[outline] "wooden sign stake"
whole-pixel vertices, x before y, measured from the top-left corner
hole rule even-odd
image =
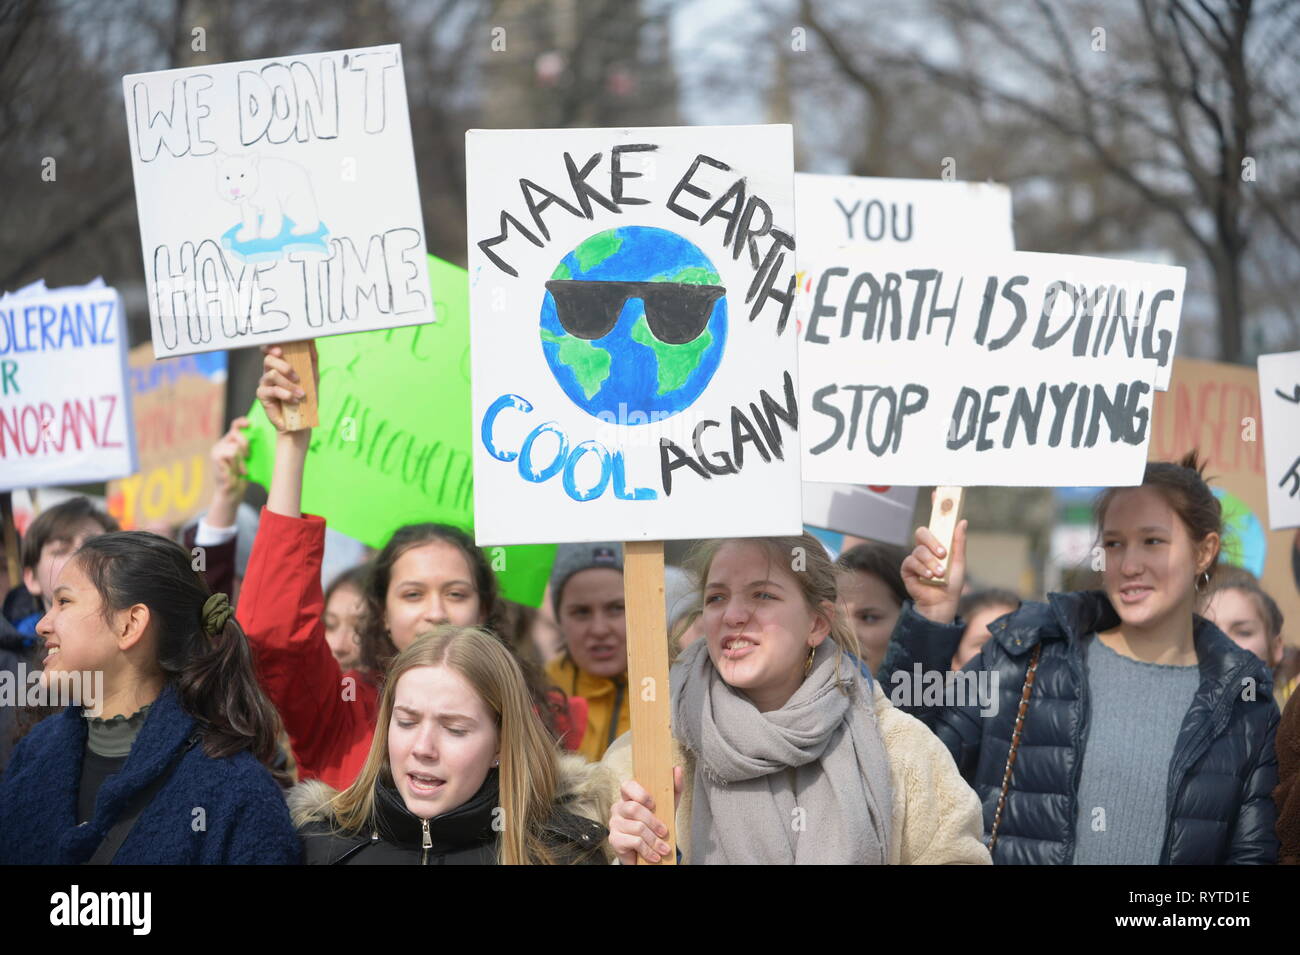
[[[286,425],[291,432],[317,427],[319,423],[316,386],[314,379],[310,349],[311,341],[281,343],[283,357],[290,363],[299,380],[299,385],[306,393],[305,397],[296,403],[285,403],[284,410]]]
[[[964,504],[964,489],[959,486],[939,486],[935,491],[928,528],[944,548],[948,556],[943,562],[943,575],[925,581],[940,587],[946,584],[952,551],[953,538],[957,525],[960,521]]]
[[[19,542],[13,512],[12,491],[0,492],[0,520],[3,524],[3,541],[10,588],[17,588],[21,582],[21,564],[19,554]]]
[[[664,586],[664,550],[662,541],[633,541],[625,543],[624,581],[626,610],[628,667],[627,680],[633,741],[633,777],[653,796],[656,816],[670,829],[665,840],[671,848],[660,864],[676,865],[675,811],[668,656]]]

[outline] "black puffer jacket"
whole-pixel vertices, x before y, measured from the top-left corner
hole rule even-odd
[[[961,706],[907,705],[901,707],[926,722],[948,747],[962,773],[983,802],[985,831],[991,827],[1032,648],[1041,642],[1043,647],[994,856],[996,864],[1070,864],[1074,855],[1078,784],[1088,732],[1089,709],[1082,643],[1091,634],[1116,627],[1120,620],[1103,591],[1049,595],[1048,603],[1028,603],[991,624],[991,638],[964,670],[997,672],[997,713],[982,718],[978,701]],[[1268,671],[1254,655],[1238,647],[1210,622],[1195,616],[1194,640],[1202,680],[1183,722],[1169,768],[1168,811],[1161,864],[1236,864],[1276,862],[1275,808],[1270,795],[1278,777],[1273,741],[1279,718]],[[962,626],[933,624],[907,603],[896,625],[879,680],[894,702],[917,703],[896,691],[919,663],[923,671],[946,671],[961,637]]]
[[[298,785],[290,794],[290,804],[303,841],[305,862],[310,865],[491,865],[497,862],[498,772],[492,769],[480,790],[462,806],[427,821],[410,813],[400,795],[391,785],[381,784],[376,789],[376,827],[371,833],[346,833],[335,831],[327,806],[335,791],[318,780]],[[608,832],[600,824],[571,812],[566,802],[558,802],[541,836],[560,864],[606,864],[603,846]]]

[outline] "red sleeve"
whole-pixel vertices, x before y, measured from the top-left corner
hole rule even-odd
[[[344,699],[343,675],[325,640],[323,619],[324,601],[320,580],[326,524],[322,518],[310,515],[292,519],[263,508],[236,613],[249,639],[260,683],[279,711],[291,741],[302,779],[334,774],[330,771],[354,759],[356,750],[366,750],[373,731],[368,707]]]

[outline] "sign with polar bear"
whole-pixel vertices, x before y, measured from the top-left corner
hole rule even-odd
[[[480,545],[616,539],[626,541],[799,533],[800,525],[792,137],[789,126],[483,131],[467,133],[468,213],[475,446],[475,532]]]
[[[127,75],[123,80],[155,356],[160,357],[299,340],[350,332],[433,322],[422,220],[399,45]]]

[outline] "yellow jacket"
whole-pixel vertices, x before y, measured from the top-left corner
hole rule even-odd
[[[892,834],[889,845],[889,864],[956,864],[991,865],[991,858],[983,843],[983,821],[980,801],[974,791],[965,783],[945,745],[922,722],[894,707],[873,681],[875,711],[890,768],[893,799]],[[676,837],[683,863],[691,862],[691,813],[695,764],[694,756],[673,739],[674,760],[684,768],[684,784],[676,815]],[[620,738],[608,751],[602,762],[610,771],[609,784],[612,788],[632,777],[631,736]],[[614,788],[606,799],[611,805],[622,797]]]
[[[545,669],[548,679],[568,696],[583,697],[588,703],[588,712],[586,729],[577,752],[592,762],[598,762],[611,742],[620,735],[630,730],[630,709],[627,698],[625,675],[616,681],[581,671],[568,655],[561,655],[550,662]]]

